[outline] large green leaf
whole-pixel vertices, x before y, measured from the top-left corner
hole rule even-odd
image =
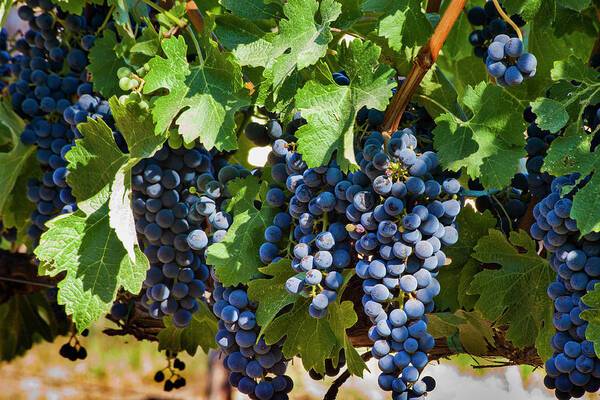
[[[137,246],[134,250],[135,262],[129,257],[126,250],[109,223],[108,210],[109,192],[105,189],[89,201],[89,214],[81,210],[74,213],[60,216],[47,223],[48,230],[41,237],[40,244],[34,251],[40,262],[39,275],[56,276],[64,272],[65,276],[58,284],[58,303],[64,305],[67,313],[71,315],[80,332],[109,311],[118,291],[122,287],[135,295],[141,290],[144,277],[149,265],[148,260]]]
[[[455,171],[465,168],[470,177],[479,179],[486,188],[499,188],[507,186],[518,168],[520,159],[525,156],[524,146],[525,142],[524,132],[525,124],[521,114],[515,111],[523,108],[522,102],[510,95],[505,89],[481,82],[475,88],[468,88],[462,103],[473,112],[473,117],[465,121],[450,113],[443,114],[436,119],[437,126],[434,130],[434,143],[443,166],[448,169]]]
[[[215,43],[206,40],[204,61],[198,65],[190,65],[186,59],[187,45],[183,36],[168,38],[162,42],[162,48],[167,58],[157,56],[148,62],[150,70],[145,77],[144,93],[149,94],[155,93],[160,89],[168,90],[168,94],[159,96],[153,101],[152,111],[157,133],[164,133],[175,123],[185,142],[190,143],[198,138],[207,149],[234,150],[238,147],[234,116],[237,111],[251,103],[248,93],[243,84],[241,68],[232,55],[220,52]]]
[[[547,261],[536,253],[536,244],[525,231],[511,232],[508,241],[501,231],[491,229],[488,235],[480,239],[476,247],[474,257],[484,263],[492,263],[501,265],[500,269],[483,270],[476,275],[471,285],[470,292],[480,296],[474,307],[486,318],[500,325],[508,324],[507,337],[517,348],[536,344],[536,339],[540,335],[547,337],[547,331],[553,330],[551,321],[547,318],[552,316],[552,303],[546,293],[548,285],[554,280],[555,276]],[[542,358],[549,353],[549,343],[539,343],[545,347],[538,347],[538,352]]]
[[[111,30],[104,30],[102,37],[97,38],[90,52],[88,69],[92,76],[92,80],[95,91],[101,94],[106,98],[110,98],[111,96],[123,94],[123,92],[119,87],[119,80],[117,76],[118,69],[126,66],[121,53],[117,51],[118,44],[116,34]]]
[[[326,165],[334,152],[337,152],[337,160],[341,167],[346,170],[356,163],[354,156],[354,123],[357,112],[364,106],[384,110],[391,95],[392,81],[390,81],[393,71],[388,67],[378,63],[380,48],[369,42],[364,43],[358,40],[351,42],[348,46],[342,45],[339,50],[339,63],[350,79],[350,86],[341,86],[332,81],[325,83],[314,80],[309,81],[296,95],[296,103],[303,116],[309,122],[298,130],[298,150],[302,155],[305,162],[311,167]]]

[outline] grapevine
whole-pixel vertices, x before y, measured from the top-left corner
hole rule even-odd
[[[545,387],[562,400],[600,391],[599,292],[600,184],[597,148],[600,139],[600,26],[594,2],[520,2],[447,0],[426,3],[322,0],[186,2],[25,0],[2,3],[0,14],[0,360],[12,361],[43,341],[59,341],[60,355],[74,362],[87,359],[100,323],[106,335],[154,341],[166,360],[152,378],[165,392],[194,385],[182,356],[209,352],[207,375],[225,374],[225,381],[207,386],[259,400],[297,398],[303,386],[293,379],[301,368],[314,380],[334,379],[324,399],[345,398],[344,383],[352,376],[363,377],[373,357],[378,389],[394,400],[435,398],[440,381],[427,365],[463,353],[484,361],[483,367],[525,365],[543,367]]]

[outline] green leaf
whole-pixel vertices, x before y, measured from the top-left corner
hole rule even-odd
[[[256,319],[259,326],[264,330],[269,325],[282,309],[296,301],[297,296],[289,293],[285,288],[285,284],[288,279],[296,274],[291,267],[290,259],[282,258],[281,260],[264,268],[260,268],[260,272],[267,277],[252,280],[248,284],[248,295],[250,299],[258,303],[258,307],[256,311]]]
[[[27,197],[28,183],[31,178],[40,179],[41,175],[40,164],[36,157],[35,151],[32,151],[27,159],[23,162],[23,166],[20,174],[15,182],[15,184],[10,193],[0,215],[4,227],[13,227],[17,229],[17,239],[16,243],[25,243],[30,239],[27,235],[27,231],[30,225],[30,219],[33,212],[36,208],[36,204],[30,201]]]
[[[32,146],[27,146],[20,141],[20,136],[25,126],[24,122],[12,109],[9,99],[4,99],[0,104],[0,126],[4,128],[7,135],[6,140],[10,143],[12,148],[8,152],[0,153],[0,186],[2,190],[0,193],[0,217],[5,220],[9,220],[7,226],[16,226],[18,220],[23,221],[23,218],[17,217],[16,213],[22,212],[24,210],[14,209],[15,204],[14,202],[15,196],[26,194],[26,187],[22,185],[17,185],[18,179],[23,176],[30,175],[31,169],[31,161],[35,161],[34,157],[36,148]],[[28,210],[29,208],[25,205],[23,209]],[[26,200],[25,204],[30,203]]]
[[[434,130],[434,143],[440,157],[440,161],[445,168],[455,171],[465,168],[470,177],[480,179],[482,184],[487,188],[506,187],[518,169],[520,159],[525,156],[524,146],[525,142],[524,136],[525,124],[520,114],[513,111],[523,108],[521,102],[511,96],[502,88],[482,82],[474,88],[469,87],[463,101],[464,105],[473,112],[473,117],[467,121],[463,121],[452,114],[446,113],[436,118],[437,126]]]
[[[116,34],[107,28],[103,33],[102,37],[97,38],[89,54],[89,64],[88,69],[92,76],[92,80],[95,92],[101,93],[103,97],[108,98],[114,95],[120,95],[124,93],[119,87],[117,72],[119,68],[127,66],[122,57],[115,52],[118,44]]]
[[[531,104],[532,110],[536,115],[536,123],[538,127],[544,130],[548,130],[554,133],[558,132],[562,128],[566,125],[569,119],[569,116],[562,104],[560,102],[546,98],[539,98]]]
[[[264,335],[266,343],[273,344],[286,337],[282,350],[286,358],[301,357],[305,370],[314,369],[321,374],[325,372],[325,359],[335,356],[344,344],[338,338],[345,337],[345,330],[353,325],[357,319],[352,303],[348,301],[341,303],[335,302],[328,307],[328,318],[316,319],[308,315],[308,307],[310,303],[310,299],[300,297],[294,304],[292,310],[278,317],[265,329]],[[353,356],[353,369],[362,370],[358,365],[354,365],[355,361]]]
[[[441,69],[436,66],[427,73],[420,85],[420,93],[414,95],[415,100],[425,107],[432,118],[434,118],[450,109],[456,115],[464,116],[464,112],[461,108],[458,102],[458,95],[455,88],[443,73]]]
[[[298,138],[298,150],[303,156],[303,160],[311,167],[326,165],[334,152],[337,151],[337,161],[346,171],[350,164],[356,164],[354,157],[354,122],[357,112],[364,106],[370,108],[385,109],[393,86],[392,78],[393,71],[388,67],[378,63],[380,49],[373,43],[355,40],[347,46],[341,45],[339,52],[339,63],[349,76],[351,82],[349,86],[340,86],[334,83],[323,83],[313,80],[309,82],[298,92],[295,103],[308,123],[300,128],[296,134]]]
[[[143,2],[136,0],[108,0],[109,5],[113,5],[115,7],[113,13],[113,19],[119,26],[126,26],[129,34],[133,37],[136,35],[132,32],[131,22],[132,18],[137,21],[144,17],[148,17],[149,13],[149,8]]]
[[[276,36],[272,33],[264,31],[251,21],[231,15],[221,15],[216,17],[216,24],[215,33],[224,47],[232,51],[241,66],[266,67],[271,60],[271,54],[273,50],[273,38]]]
[[[222,242],[214,243],[207,249],[206,256],[207,263],[213,266],[218,279],[225,286],[235,286],[241,283],[245,284],[260,276],[259,268],[263,267],[259,254],[259,248],[261,244],[264,231],[271,223],[277,210],[264,206],[260,210],[256,209],[254,202],[260,191],[259,181],[256,177],[248,176],[242,180],[237,178],[228,185],[228,190],[234,194],[229,207],[235,211],[233,222]]]
[[[58,284],[58,303],[64,305],[66,313],[71,315],[79,331],[83,330],[110,310],[118,290],[122,287],[135,295],[141,290],[146,271],[149,267],[148,260],[138,247],[135,248],[136,262],[132,262],[126,250],[109,223],[108,212],[108,189],[94,197],[95,211],[89,215],[80,210],[74,213],[60,216],[47,223],[48,229],[41,237],[40,244],[34,251],[40,262],[39,275],[55,276],[64,272],[65,276]]]
[[[187,328],[178,328],[174,326],[171,317],[164,319],[165,327],[158,333],[159,351],[168,350],[177,353],[185,350],[190,356],[195,356],[198,346],[206,353],[211,349],[216,349],[215,337],[218,329],[216,318],[205,302],[199,302],[200,307],[198,311],[194,313],[190,324]]]
[[[348,369],[352,375],[362,377],[364,371],[369,369],[366,364],[352,344],[345,331],[356,324],[358,320],[353,303],[349,301],[340,302],[339,298],[334,305],[328,306],[328,313],[327,318],[330,324],[332,330],[338,342],[343,347]]]
[[[394,8],[387,10],[380,22],[378,34],[388,39],[390,48],[399,51],[403,47],[414,48],[423,45],[429,38],[433,30],[426,16],[422,11],[420,0],[402,0],[394,3]]]
[[[160,42],[159,37],[156,31],[152,27],[147,27],[142,31],[142,35],[137,39],[135,44],[130,48],[130,52],[135,54],[139,54],[148,57],[154,57],[160,49]]]
[[[242,18],[251,19],[249,20],[263,19],[276,18],[280,12],[280,8],[277,4],[269,2],[266,3],[262,0],[220,0],[220,2],[223,6],[234,14]]]
[[[491,229],[488,235],[479,240],[474,257],[484,263],[500,264],[502,268],[494,270],[484,270],[476,275],[471,285],[471,293],[481,295],[475,306],[483,316],[500,325],[508,323],[507,338],[517,347],[534,345],[538,336],[547,334],[546,330],[553,330],[551,321],[545,320],[553,306],[546,293],[547,287],[554,279],[554,273],[546,260],[536,253],[536,244],[525,231],[511,232],[509,240],[499,231]]]
[[[65,334],[69,331],[68,321],[63,318],[57,318],[53,308],[43,294],[38,292],[29,294],[16,294],[10,297],[8,301],[0,305],[0,349],[0,361],[9,361],[22,355],[34,345],[42,340],[52,342],[56,336]]]
[[[436,304],[441,311],[448,309],[453,311],[463,307],[469,310],[473,307],[472,301],[478,297],[466,293],[474,276],[479,270],[479,262],[473,258],[474,249],[480,238],[487,235],[488,231],[496,226],[496,220],[490,211],[479,213],[472,207],[466,204],[457,218],[456,224],[461,228],[458,242],[444,250],[447,256],[451,260],[451,264],[440,269],[438,279],[444,289],[436,299]]]
[[[86,203],[90,201],[95,202],[95,195],[109,187],[117,172],[128,160],[128,155],[121,152],[114,141],[111,128],[101,119],[95,120],[90,118],[87,122],[79,125],[83,138],[76,140],[76,144],[66,155],[69,173],[67,177],[67,182],[72,189],[73,195],[77,198],[79,207],[85,211],[92,210],[95,204],[87,207]]]
[[[115,143],[112,131],[103,120],[88,119],[88,122],[80,124],[77,128],[82,132],[83,138],[76,141],[76,145],[66,155],[69,173],[67,180],[78,202],[78,207],[88,214],[94,213],[97,205],[96,196],[103,191],[110,192],[109,208],[110,225],[129,253],[130,257],[134,257],[134,244],[138,242],[131,205],[131,168],[142,159],[152,156],[160,147],[165,140],[164,136],[153,134],[154,128],[149,114],[141,109],[135,103],[121,104],[115,97],[109,101],[116,126],[127,142],[129,150],[128,154],[122,153]]]
[[[232,55],[221,53],[215,44],[207,41],[204,47],[205,61],[199,65],[190,66],[186,60],[187,46],[182,35],[164,40],[161,45],[167,58],[158,56],[149,61],[150,70],[145,77],[144,93],[150,94],[164,88],[170,92],[153,100],[152,112],[157,134],[165,132],[175,123],[185,142],[190,143],[198,138],[207,149],[232,150],[237,149],[237,137],[235,129],[235,112],[250,104],[248,93],[243,85],[241,68]]]
[[[269,65],[273,75],[273,85],[276,90],[283,84],[284,80],[296,70],[300,70],[314,64],[325,55],[329,44],[333,37],[330,31],[330,24],[337,19],[341,12],[341,5],[334,0],[324,0],[320,2],[313,0],[290,0],[284,6],[284,13],[287,18],[280,21],[278,35],[274,38],[272,56],[273,62]]]

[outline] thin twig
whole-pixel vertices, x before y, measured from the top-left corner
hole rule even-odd
[[[428,42],[419,52],[408,75],[392,99],[391,103],[386,112],[385,118],[383,126],[383,131],[388,135],[397,129],[400,123],[403,114],[412,96],[419,86],[423,78],[436,61],[440,51],[448,35],[462,11],[466,3],[466,0],[453,0],[445,11],[436,27],[432,36]]]
[[[331,386],[326,393],[323,400],[335,400],[339,391],[341,387],[349,378],[352,375],[347,367],[346,370],[339,376],[335,379]],[[365,362],[372,358],[371,350],[362,354],[361,357]]]

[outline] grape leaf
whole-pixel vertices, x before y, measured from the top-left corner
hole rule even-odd
[[[273,75],[273,85],[276,91],[283,83],[286,78],[295,70],[300,70],[314,64],[325,55],[329,44],[333,37],[330,31],[330,24],[337,19],[341,12],[341,5],[334,0],[324,0],[320,2],[313,0],[290,0],[284,6],[283,11],[287,18],[280,21],[278,34],[274,39],[273,43],[272,62],[269,66]],[[317,11],[319,16],[317,21]]]
[[[154,134],[154,129],[150,115],[134,103],[122,104],[114,97],[109,101],[116,126],[128,144],[129,153],[125,154],[118,148],[113,137],[113,133],[103,120],[88,119],[88,122],[79,125],[78,129],[82,132],[83,138],[76,141],[76,145],[66,155],[69,173],[67,180],[78,202],[78,207],[88,214],[93,213],[97,204],[95,196],[106,189],[110,191],[109,208],[110,225],[127,250],[130,257],[134,257],[134,244],[138,242],[131,205],[131,168],[142,159],[152,156],[160,147],[166,138],[160,135]]]
[[[135,262],[131,261],[126,250],[109,223],[108,210],[109,193],[106,188],[90,201],[90,209],[96,210],[88,214],[82,210],[60,216],[47,223],[48,230],[41,236],[40,244],[34,251],[40,261],[39,274],[53,276],[66,272],[65,277],[58,284],[58,303],[64,305],[67,313],[71,316],[80,332],[108,312],[120,287],[134,294],[141,290],[144,277],[149,265],[148,260],[138,247],[135,248]]]
[[[265,330],[264,335],[265,341],[269,344],[273,344],[286,337],[282,350],[286,358],[291,358],[298,356],[302,358],[303,365],[306,370],[313,369],[322,374],[325,372],[325,359],[330,358],[335,355],[344,344],[337,339],[345,335],[345,330],[353,325],[357,320],[352,303],[348,301],[341,303],[336,302],[329,305],[327,318],[318,319],[311,317],[308,313],[308,309],[311,299],[300,297],[294,304],[292,310],[274,319]]]
[[[240,283],[246,284],[251,280],[260,276],[259,268],[263,266],[259,256],[259,248],[262,243],[264,230],[271,224],[275,213],[274,209],[264,206],[259,210],[255,207],[254,202],[260,191],[259,180],[252,176],[248,176],[243,180],[237,179],[231,182],[227,189],[235,195],[232,200],[232,206],[235,211],[233,221],[224,239],[220,242],[214,243],[207,249],[206,256],[207,263],[213,266],[218,279],[226,286],[235,286]]]
[[[473,277],[479,270],[479,262],[473,258],[474,249],[480,238],[486,235],[490,229],[496,225],[496,220],[488,210],[483,213],[476,212],[471,206],[466,205],[457,218],[456,223],[460,230],[459,241],[455,244],[443,250],[452,262],[440,269],[438,279],[444,289],[436,298],[436,305],[443,310],[448,309],[453,311],[461,307],[472,308],[467,306],[466,302],[472,303],[473,298],[478,296],[469,295],[466,291]]]
[[[273,50],[273,45],[272,41],[275,36],[273,33],[264,31],[251,21],[231,15],[221,15],[216,17],[216,24],[215,33],[224,47],[232,51],[241,66],[266,67],[271,60],[271,54]]]
[[[0,346],[0,361],[9,361],[23,354],[35,344],[43,340],[52,342],[56,336],[66,334],[70,328],[67,318],[58,318],[52,306],[41,292],[26,294],[16,294],[10,297],[7,302],[0,304]]]
[[[545,98],[538,98],[535,102],[531,103],[532,110],[536,115],[536,123],[539,128],[556,133],[568,123],[569,116],[562,104],[556,100]]]
[[[94,120],[90,118],[88,122],[78,125],[84,138],[76,140],[76,144],[66,155],[69,173],[67,177],[67,182],[72,189],[73,195],[77,198],[79,207],[85,211],[92,211],[95,206],[95,196],[110,185],[120,167],[128,161],[128,155],[121,152],[114,141],[112,131],[102,119]],[[86,205],[90,201],[94,202],[91,206]]]
[[[350,164],[356,164],[354,156],[354,121],[357,113],[364,105],[369,108],[384,109],[391,95],[393,69],[378,63],[380,48],[373,43],[354,40],[348,46],[342,44],[339,50],[339,63],[351,80],[350,86],[340,86],[334,83],[322,83],[315,80],[310,81],[298,92],[295,103],[308,123],[302,126],[296,134],[298,138],[298,151],[303,155],[303,159],[311,168],[327,164],[333,152],[337,151],[337,160],[339,165],[347,171]]]
[[[424,45],[433,31],[432,27],[425,14],[422,12],[420,0],[403,0],[394,3],[393,9],[387,9],[379,24],[378,34],[386,38],[391,49],[398,51],[404,47],[413,48]]]
[[[262,329],[262,333],[269,325],[282,309],[296,301],[297,296],[289,293],[285,288],[285,284],[288,279],[296,274],[291,267],[290,259],[282,258],[281,260],[266,267],[260,268],[259,271],[267,277],[252,280],[248,284],[248,297],[259,304],[256,313],[256,319],[258,324]]]
[[[114,10],[112,16],[114,21],[121,26],[125,26],[133,38],[136,35],[132,32],[131,23],[132,18],[138,21],[144,17],[148,17],[149,13],[149,8],[144,3],[137,0],[108,0],[108,4],[114,6]]]
[[[444,74],[441,69],[435,66],[426,75],[421,83],[419,90],[421,92],[414,96],[416,101],[425,107],[432,118],[434,118],[448,110],[450,110],[457,115],[464,116],[464,112],[458,103],[458,95],[454,87]]]
[[[171,317],[164,319],[165,327],[158,333],[159,351],[165,350],[169,350],[177,353],[185,350],[190,356],[194,356],[199,346],[206,354],[211,349],[216,349],[215,337],[217,332],[217,321],[215,316],[205,302],[199,302],[200,307],[198,311],[194,313],[190,324],[187,328],[178,328],[173,325]]]
[[[116,95],[120,95],[124,93],[119,86],[119,81],[117,77],[117,72],[119,68],[127,66],[124,60],[116,51],[118,44],[116,34],[107,28],[103,33],[102,37],[96,38],[94,45],[90,51],[88,69],[93,78],[92,80],[95,92],[99,92],[106,98]]]
[[[346,330],[357,324],[358,318],[351,301],[345,301],[341,302],[341,294],[334,305],[329,305],[327,318],[330,324],[332,331],[341,347],[344,349],[348,369],[352,375],[362,377],[364,370],[368,370],[366,363],[361,357],[354,346],[353,346],[349,337],[346,333]]]
[[[281,10],[277,3],[266,2],[263,0],[220,0],[220,2],[223,6],[234,14],[240,17],[252,20],[263,19],[276,18]]]
[[[542,318],[549,316],[548,310],[553,306],[546,293],[547,286],[554,280],[554,273],[546,260],[536,253],[536,244],[524,230],[511,232],[508,241],[501,231],[490,229],[488,235],[480,239],[475,249],[474,257],[484,263],[500,264],[502,268],[495,270],[484,270],[476,275],[471,285],[470,293],[480,295],[475,307],[485,317],[498,324],[509,323],[507,337],[517,348],[535,344],[536,337],[541,334],[545,335],[544,330],[553,330],[551,322]]]
[[[528,23],[529,28],[528,41],[528,51],[536,56],[538,63],[535,79],[530,79],[523,85],[528,92],[528,97],[532,99],[545,96],[546,89],[556,78],[553,71],[556,67],[556,63],[564,62],[572,57],[582,59],[589,57],[592,50],[593,40],[589,40],[589,36],[579,33],[570,35],[563,40],[548,40],[554,36],[554,29],[556,28],[549,23],[552,17],[545,16],[540,13],[532,23]],[[580,62],[581,65],[584,69],[586,63]],[[563,24],[562,20],[559,25]]]
[[[600,285],[596,284],[593,290],[590,291],[582,298],[583,302],[590,308],[585,310],[581,314],[581,318],[589,322],[589,324],[586,330],[586,338],[594,343],[594,348],[597,355],[600,355]]]
[[[520,159],[525,156],[524,146],[525,142],[523,133],[525,125],[521,115],[513,110],[522,108],[521,102],[511,96],[502,88],[482,82],[473,88],[469,87],[463,99],[463,104],[473,112],[473,116],[469,121],[464,121],[452,114],[446,113],[436,118],[437,127],[433,131],[434,135],[434,143],[439,155],[441,163],[445,168],[455,171],[465,168],[469,176],[473,178],[478,178],[486,188],[504,187],[509,184],[518,168]]]
[[[562,90],[568,90],[568,92],[556,99],[568,113],[572,122],[575,121],[579,124],[584,109],[588,106],[600,103],[600,74],[596,71],[588,66],[578,58],[574,56],[570,56],[567,60],[556,61],[551,72],[552,79],[556,81],[566,81],[571,84],[562,86]],[[545,110],[540,110],[545,118],[551,118],[552,109],[544,113]],[[576,85],[571,82],[577,82]]]
[[[204,48],[205,54],[204,61],[199,65],[189,65],[186,58],[187,48],[184,37],[180,36],[164,40],[161,45],[166,57],[157,56],[148,62],[150,68],[145,78],[144,93],[151,94],[160,89],[167,89],[169,94],[157,97],[153,102],[152,112],[157,134],[165,132],[175,123],[187,144],[199,139],[207,149],[232,150],[237,148],[237,136],[235,130],[235,113],[241,108],[250,104],[248,93],[243,84],[241,68],[232,55],[221,53],[214,42],[206,41]]]
[[[28,183],[30,179],[41,179],[41,173],[40,166],[36,156],[35,152],[31,152],[28,158],[24,161],[23,166],[14,186],[11,191],[0,215],[4,227],[13,227],[17,229],[17,238],[16,243],[21,244],[27,244],[30,239],[27,233],[30,224],[30,220],[32,213],[36,208],[36,204],[30,201],[27,197]]]
[[[0,186],[2,190],[0,193],[0,214],[4,219],[7,212],[7,206],[11,198],[16,190],[20,192],[27,189],[21,185],[19,189],[14,189],[18,179],[22,174],[27,173],[26,168],[30,165],[29,161],[35,153],[35,147],[31,146],[27,146],[20,141],[20,136],[25,126],[24,122],[12,109],[9,99],[4,99],[0,104],[0,126],[5,127],[6,133],[10,135],[7,139],[12,148],[7,152],[0,153]]]

